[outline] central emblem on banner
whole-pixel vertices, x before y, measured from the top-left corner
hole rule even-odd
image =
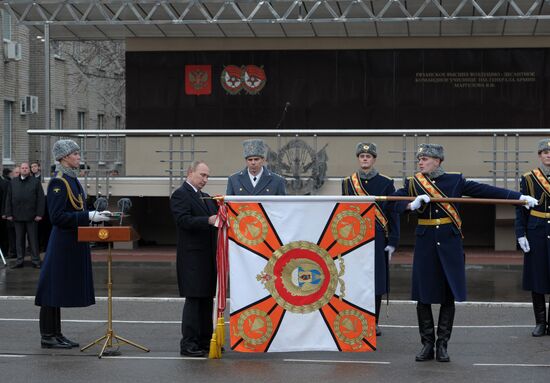
[[[257,277],[264,285],[280,306],[292,312],[299,313],[308,313],[318,309],[328,303],[335,292],[338,284],[340,275],[332,258],[326,250],[310,242],[304,241],[296,241],[283,246],[273,253],[262,274]]]

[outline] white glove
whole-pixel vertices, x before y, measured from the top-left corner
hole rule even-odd
[[[109,221],[112,214],[110,211],[105,210],[100,212],[96,211],[89,211],[89,220],[93,222],[102,222]]]
[[[413,202],[411,203],[410,204],[410,210],[412,211],[416,210],[422,206],[422,203],[428,203],[430,202],[430,198],[428,195],[424,194],[417,196]]]
[[[533,208],[533,207],[538,205],[538,201],[534,198],[530,196],[525,195],[521,195],[519,199],[519,200],[524,201],[526,201],[526,204],[523,206],[527,209]]]
[[[529,242],[528,241],[526,237],[525,236],[517,239],[517,241],[524,253],[528,253],[530,250]]]
[[[384,250],[385,251],[388,253],[388,261],[391,261],[392,256],[395,251],[395,247],[390,245],[387,245]]]

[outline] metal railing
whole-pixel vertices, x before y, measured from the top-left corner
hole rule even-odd
[[[169,194],[173,191],[177,181],[182,182],[188,165],[194,160],[196,153],[206,153],[208,149],[197,146],[198,137],[277,137],[277,147],[272,156],[272,162],[281,161],[281,151],[293,140],[310,139],[312,144],[313,153],[317,153],[318,137],[353,136],[402,136],[402,149],[387,151],[400,157],[392,163],[401,164],[400,175],[403,179],[414,172],[416,160],[416,147],[419,142],[429,142],[432,137],[443,136],[478,136],[493,137],[491,148],[478,151],[483,154],[488,154],[490,158],[482,161],[491,164],[489,179],[496,185],[499,180],[507,188],[512,181],[517,191],[519,185],[520,165],[529,162],[521,158],[522,154],[534,152],[520,149],[519,140],[520,136],[549,136],[550,130],[544,129],[531,129],[518,131],[510,129],[458,129],[440,130],[428,129],[422,130],[402,129],[390,130],[386,129],[376,130],[310,130],[306,129],[294,130],[226,130],[222,129],[206,130],[150,130],[29,130],[28,134],[44,136],[50,142],[49,138],[72,137],[80,140],[83,148],[82,154],[86,164],[92,165],[90,174],[95,175],[96,190],[106,190],[102,194],[109,194],[109,179],[114,165],[124,168],[124,157],[122,140],[126,137],[169,137],[168,148],[156,150],[156,152],[166,154],[166,158],[159,161],[168,165],[164,170],[169,176]],[[115,139],[115,150],[104,147],[94,150],[87,150],[87,142],[90,138],[110,140]],[[288,171],[285,175],[290,181],[301,185],[304,181],[296,171]],[[110,162],[101,161],[110,152],[115,153]],[[318,159],[310,152],[311,162],[314,163]],[[85,184],[88,185],[88,172],[84,172]],[[290,168],[293,164],[287,164],[286,169]],[[315,190],[310,190],[310,194],[315,194]],[[316,183],[323,182],[323,178]]]

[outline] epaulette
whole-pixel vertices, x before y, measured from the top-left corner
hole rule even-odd
[[[348,176],[344,178],[343,181],[346,182],[350,180],[350,176]]]
[[[524,172],[523,177],[527,177],[527,176],[531,175],[531,171],[525,173]]]
[[[381,173],[379,173],[379,175],[387,179],[392,180],[394,180],[392,178]]]
[[[449,172],[445,171],[445,173],[450,174],[463,174],[460,172]]]

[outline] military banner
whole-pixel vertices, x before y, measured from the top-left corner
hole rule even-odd
[[[375,225],[374,204],[370,203],[371,197],[334,197],[226,197],[229,220],[230,316],[230,345],[233,350],[244,352],[327,351],[363,352],[376,350],[374,291],[374,229]]]

